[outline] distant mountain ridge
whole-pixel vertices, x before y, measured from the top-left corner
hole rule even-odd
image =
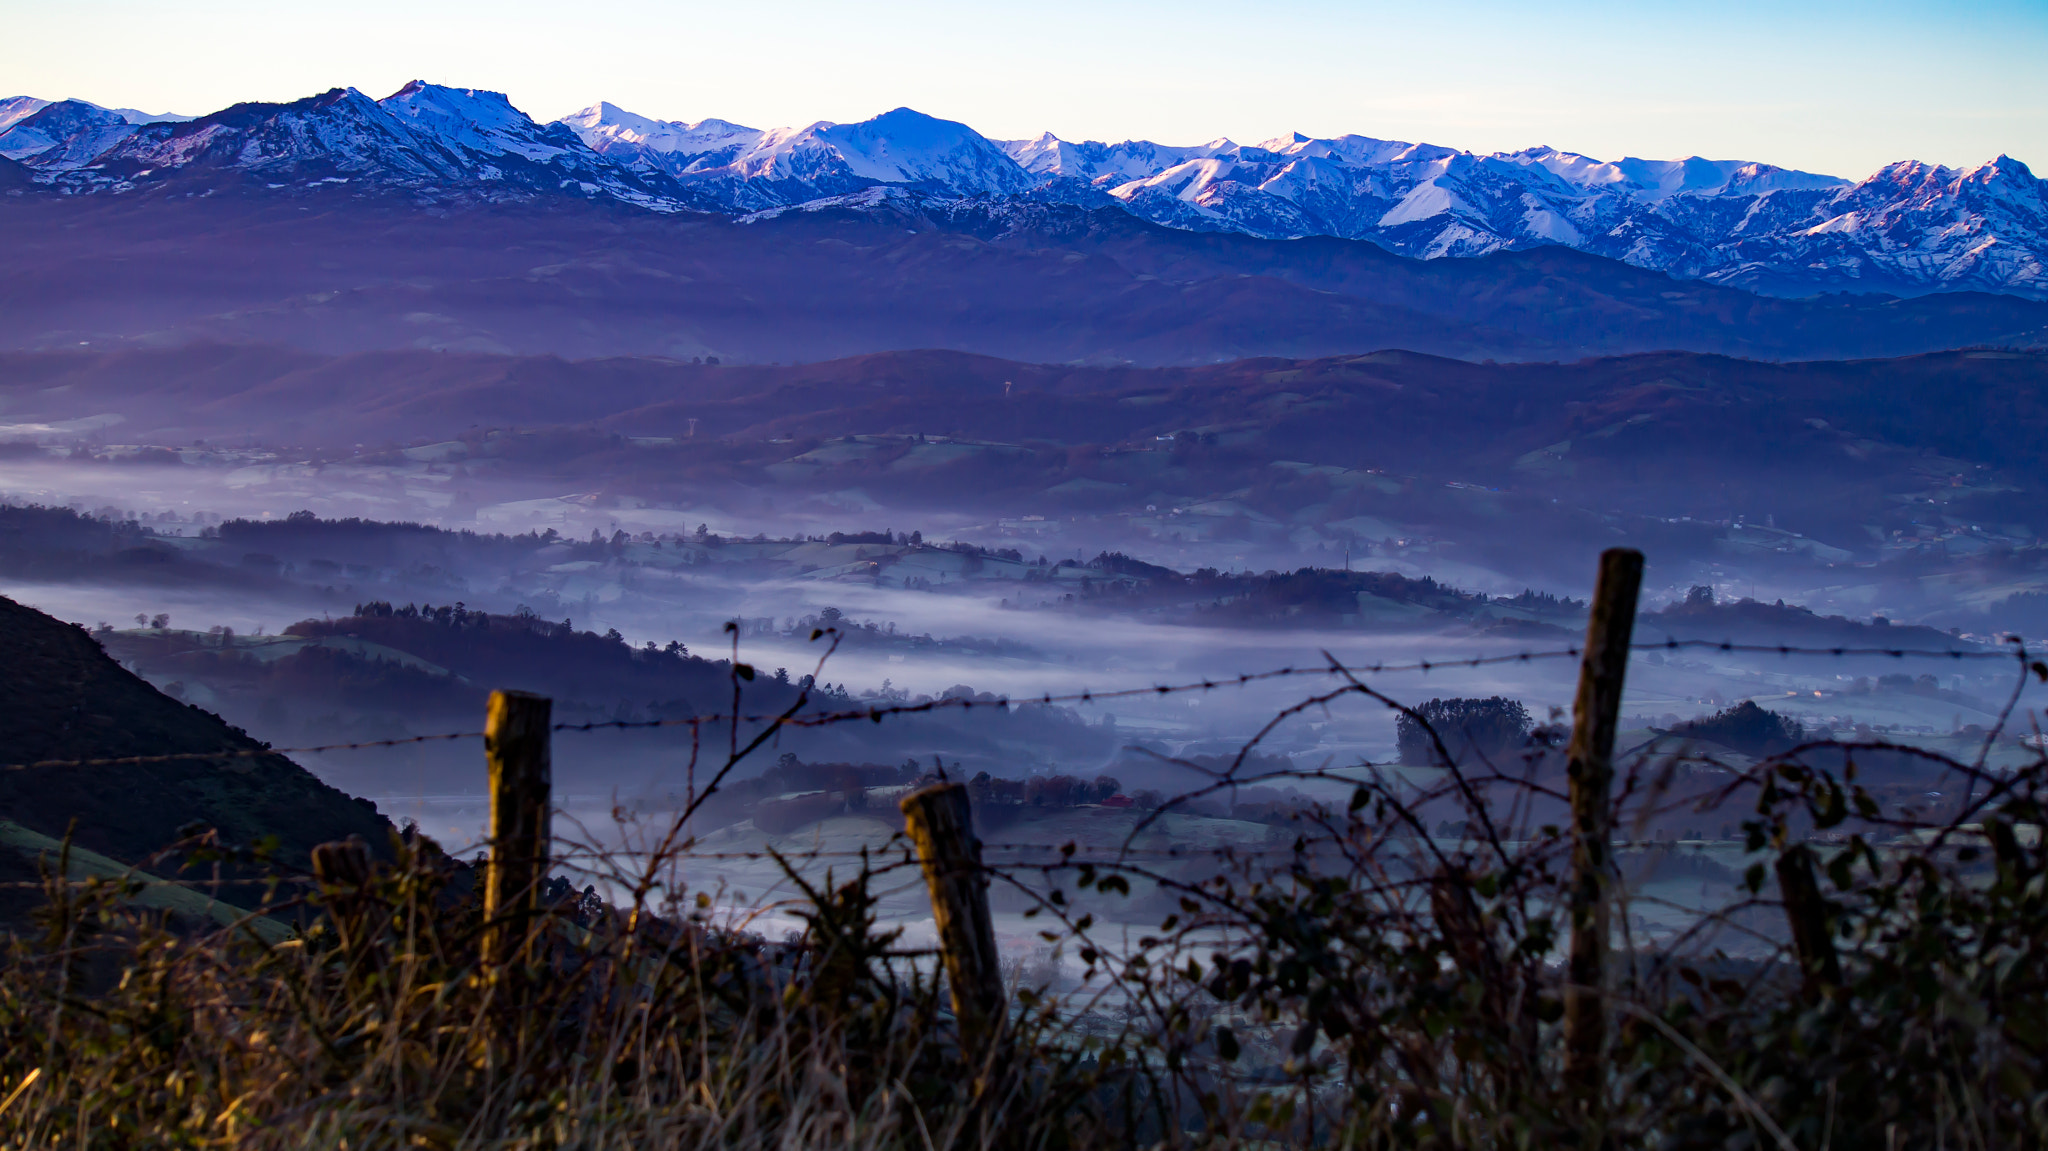
[[[1739,160],[1603,161],[1546,147],[1489,155],[1361,136],[1316,139],[1297,134],[1248,146],[1224,139],[1185,148],[1143,142],[991,141],[966,125],[899,108],[862,122],[761,130],[711,118],[693,123],[652,120],[603,102],[545,126],[522,114],[502,94],[414,82],[381,101],[346,88],[285,104],[242,104],[190,120],[170,120],[73,101],[0,100],[0,155],[26,165],[41,183],[74,193],[118,193],[161,187],[214,191],[237,177],[269,191],[332,183],[401,189],[434,199],[576,198],[614,201],[660,212],[696,211],[733,217],[819,205],[859,210],[873,188],[900,188],[934,201],[970,201],[983,211],[1011,202],[1113,207],[1165,227],[1279,239],[1322,236],[1369,241],[1401,255],[1430,259],[1559,245],[1667,273],[1782,296],[1846,289],[1904,294],[1973,289],[2048,300],[2048,184],[2006,155],[1963,171],[1902,160],[1859,182]]]

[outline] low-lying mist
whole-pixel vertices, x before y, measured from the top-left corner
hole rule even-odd
[[[792,367],[412,355],[342,360],[258,349],[39,358],[12,382],[0,492],[0,591],[82,625],[153,683],[282,747],[473,731],[490,688],[544,690],[566,723],[672,723],[562,741],[558,779],[591,812],[671,808],[720,733],[679,721],[732,709],[735,660],[758,673],[739,682],[742,712],[772,711],[811,687],[813,711],[902,708],[951,699],[943,712],[787,730],[737,773],[752,778],[778,757],[894,769],[910,762],[996,778],[1110,777],[1133,791],[1193,787],[1291,704],[1340,684],[1335,661],[1399,702],[1515,700],[1540,728],[1570,705],[1574,646],[1599,549],[1629,543],[1650,557],[1639,638],[1849,649],[1956,650],[1968,658],[1921,666],[1882,656],[1790,656],[1689,647],[1638,656],[1624,706],[1633,730],[1648,734],[1753,702],[1811,730],[1948,739],[1995,724],[2011,687],[1993,653],[2004,635],[2048,629],[2041,510],[2017,401],[2041,370],[2034,359],[1954,356],[1858,365],[1767,366],[1663,355],[1568,365],[1473,365],[1405,353],[1138,372],[916,353]],[[1274,770],[1347,771],[1400,758],[1396,711],[1354,694],[1288,716],[1252,749]],[[473,747],[461,743],[307,755],[325,778],[393,804],[470,803],[483,784]],[[1974,439],[1933,415],[1937,394],[2001,433]],[[527,413],[532,425],[487,424],[476,411]],[[1240,685],[1237,677],[1285,668],[1301,674]],[[1153,687],[1220,684],[1161,696]]]

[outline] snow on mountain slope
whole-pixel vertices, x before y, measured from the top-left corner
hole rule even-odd
[[[1653,201],[1680,194],[1758,193],[1783,189],[1814,190],[1844,188],[1849,182],[1840,178],[1739,161],[1714,161],[1695,156],[1680,160],[1656,161],[1631,158],[1609,163],[1543,146],[1499,157],[1512,162],[1543,168],[1572,187],[1588,192],[1616,188]]]
[[[129,108],[106,108],[81,100],[52,101],[26,96],[0,99],[0,132],[6,131],[24,119],[56,103],[76,104],[86,108],[106,112],[132,125],[165,122],[180,122],[193,118],[176,114],[152,114]]]
[[[573,130],[586,145],[601,154],[676,175],[726,166],[761,139],[763,131],[712,118],[692,123],[653,120],[601,102],[558,121]]]
[[[0,133],[10,128],[21,120],[48,106],[52,101],[25,96],[0,99]]]
[[[190,121],[145,125],[95,160],[100,182],[162,180],[183,176],[235,173],[278,186],[299,182],[369,178],[413,186],[459,181],[466,175],[461,157],[354,89],[348,87],[286,104],[244,103]]]
[[[62,163],[47,159],[55,148],[30,156],[31,166],[61,172],[65,186],[78,191],[119,190],[173,181],[217,183],[231,177],[270,188],[350,183],[405,189],[431,196],[502,197],[548,195],[609,198],[667,211],[678,206],[669,185],[652,186],[644,177],[591,151],[567,126],[538,124],[514,109],[501,94],[414,82],[380,102],[350,88],[284,104],[243,103],[198,119],[131,125],[115,113],[89,106],[91,119],[113,143],[107,147],[84,131],[71,136]],[[0,141],[32,131],[65,106],[55,104],[19,122]],[[36,143],[24,135],[23,148]]]
[[[1039,177],[1062,177],[1115,185],[1147,179],[1188,161],[1239,154],[1239,146],[1226,138],[1190,147],[1168,147],[1145,141],[1126,141],[1116,145],[1093,142],[1069,143],[1047,133],[1033,140],[994,142],[1026,171]]]
[[[1681,276],[1794,295],[1842,288],[1909,293],[1970,288],[2048,298],[2048,191],[2026,166],[2006,157],[1963,171],[1903,161],[1859,182],[1750,162],[1701,159],[1605,161],[1544,146],[1494,155],[1358,135],[1319,139],[1296,133],[1247,146],[1224,138],[1183,148],[1142,141],[989,140],[966,125],[900,107],[866,121],[760,130],[721,120],[656,121],[601,102],[554,123],[538,124],[496,93],[415,82],[379,102],[346,88],[287,104],[243,104],[189,121],[20,96],[0,102],[0,155],[73,192],[117,190],[175,179],[283,187],[336,182],[442,198],[573,197],[611,200],[661,211],[693,209],[736,217],[817,203],[852,211],[891,211],[892,198],[865,194],[888,188],[966,200],[1114,207],[1167,227],[1281,238],[1327,236],[1366,241],[1425,260],[1558,244]]]
[[[1295,133],[1288,137],[1266,141],[1259,146],[1261,150],[1283,157],[1310,157],[1331,160],[1350,167],[1364,168],[1409,166],[1442,162],[1461,153],[1448,148],[1350,135],[1329,139],[1318,139]]]
[[[21,118],[0,134],[0,156],[27,162],[38,168],[61,169],[82,166],[136,131],[137,127],[119,114],[83,101],[69,100],[50,103]]]
[[[605,196],[657,209],[673,208],[673,190],[666,179],[648,180],[646,173],[633,171],[592,150],[570,126],[559,122],[541,125],[515,108],[503,94],[475,89],[459,89],[413,81],[377,105],[414,129],[424,139],[459,156],[464,170],[479,184],[538,192],[561,191]]]
[[[194,117],[173,113],[149,113],[131,108],[111,108],[106,110],[120,116],[131,124],[139,125],[166,122],[183,122]]]
[[[1369,240],[1407,256],[1439,258],[1550,244],[1565,245],[1671,273],[1781,292],[1850,288],[1907,292],[1963,288],[2048,296],[2048,223],[2042,219],[2043,185],[2024,166],[2005,157],[1964,174],[1912,164],[1893,166],[1861,183],[1758,163],[1704,159],[1603,161],[1546,147],[1489,155],[1359,136],[1319,140],[1298,134],[1249,147],[1223,140],[1188,150],[1143,143],[1070,143],[1048,134],[1003,147],[1034,175],[1094,180],[1130,212],[1168,227],[1242,232],[1276,239],[1320,235]]]
[[[2048,294],[2048,185],[2021,162],[2002,156],[1966,171],[1902,161],[1817,203],[1801,227],[1745,238],[1736,248],[1745,259],[1713,277],[1742,286],[1769,287],[1782,266],[1796,262],[1806,268],[1824,268],[1842,283],[1887,290],[1931,284],[1940,288],[2003,291],[2031,288],[2030,294]]]
[[[967,196],[1024,194],[1040,182],[995,144],[964,125],[902,107],[859,123],[818,122],[804,126],[761,131],[714,119],[690,123],[656,121],[601,103],[562,120],[592,149],[634,165],[674,175],[692,202],[744,213],[850,194],[879,185],[900,185]]]
[[[503,94],[473,89],[456,89],[414,81],[377,104],[405,120],[442,143],[457,146],[479,156],[515,155],[533,161],[547,161],[585,148],[575,134],[560,127],[543,128],[513,107]]]
[[[814,138],[834,150],[855,176],[882,183],[941,188],[964,194],[1019,194],[1038,182],[1001,149],[966,125],[901,107],[860,123],[813,126]]]

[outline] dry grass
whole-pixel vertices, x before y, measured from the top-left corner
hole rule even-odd
[[[127,880],[52,865],[38,933],[11,941],[0,979],[0,1147],[865,1148],[943,1149],[1281,1145],[1311,1147],[1978,1148],[2048,1146],[2048,758],[2006,773],[1913,752],[1948,779],[1941,811],[1891,809],[1855,781],[1812,766],[1908,752],[1829,743],[1723,773],[1671,756],[1617,786],[1616,827],[1641,826],[1676,807],[1705,825],[1741,820],[1748,866],[1727,905],[1653,941],[1618,932],[1605,1075],[1587,1091],[1565,1081],[1559,1023],[1566,836],[1540,823],[1547,798],[1534,752],[1527,771],[1453,768],[1427,787],[1392,777],[1359,785],[1348,807],[1304,809],[1291,852],[1157,866],[1138,858],[1015,865],[995,876],[1034,901],[1055,945],[1093,969],[1094,1010],[1045,993],[1063,977],[1049,951],[1014,965],[1016,1012],[998,1040],[963,1050],[942,985],[876,921],[871,870],[807,893],[803,938],[777,943],[718,928],[654,877],[664,858],[613,859],[616,908],[555,881],[524,964],[488,972],[479,961],[480,910],[466,869],[419,836],[396,840],[388,861],[271,888],[265,914],[297,926],[287,937],[133,901]],[[1098,916],[1156,908],[1157,930],[1113,947]],[[1640,876],[1670,868],[1662,847],[1635,860]],[[1686,882],[1737,873],[1695,861]],[[1452,821],[1466,830],[1456,843],[1426,830]]]
[[[1027,1014],[996,1047],[969,1057],[959,1051],[939,989],[891,952],[891,937],[875,935],[861,882],[824,896],[804,945],[772,945],[677,918],[633,917],[572,897],[547,911],[532,964],[491,979],[477,964],[478,906],[459,892],[462,870],[415,838],[359,885],[332,884],[305,897],[320,913],[305,933],[278,945],[247,929],[197,931],[167,913],[126,903],[120,882],[53,883],[41,938],[14,940],[0,987],[0,1067],[8,1091],[36,1075],[0,1114],[0,1144],[10,1147],[818,1147],[823,1148],[1066,1147],[1093,1143],[1100,1117],[1088,1101],[1101,1082]]]

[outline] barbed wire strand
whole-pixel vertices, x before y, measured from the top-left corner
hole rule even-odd
[[[1579,657],[1580,648],[1566,648],[1488,656],[1415,660],[1403,663],[1378,662],[1347,667],[1318,666],[1294,667],[1150,687],[999,697],[989,700],[953,696],[909,704],[872,705],[790,717],[764,713],[737,716],[739,724],[777,722],[787,727],[817,727],[865,719],[877,723],[886,718],[951,710],[1097,702],[1215,690],[1302,676],[1327,677],[1349,673],[1378,675],[1474,668]],[[44,760],[0,765],[0,771],[130,765],[246,758],[394,747],[483,737],[485,733],[473,730],[371,740],[278,748],[269,746],[132,756]],[[1741,644],[1725,641],[1672,639],[1632,645],[1631,651],[1715,650],[1722,653],[1908,659],[2027,661],[2032,655],[2025,646],[1975,651],[1871,647],[1804,647],[1781,644]],[[727,713],[706,713],[687,717],[552,724],[553,733],[639,730],[724,724],[735,718]]]

